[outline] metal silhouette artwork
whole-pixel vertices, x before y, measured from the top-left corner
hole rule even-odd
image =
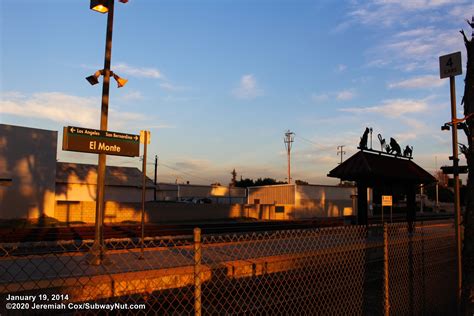
[[[370,130],[367,126],[362,136],[359,144],[359,148],[362,149],[367,149],[368,135]]]
[[[411,146],[411,147],[407,145],[404,150],[403,152],[403,156],[408,158],[412,158],[413,152],[413,146]]]
[[[413,158],[413,146],[406,146],[403,150],[398,142],[394,138],[390,137],[390,141],[389,143],[384,139],[380,133],[377,136],[380,143],[380,151],[372,149],[372,145],[370,149],[369,149],[367,144],[368,140],[368,134],[372,133],[373,129],[368,127],[367,127],[364,132],[360,140],[359,147],[357,147],[361,150],[371,151],[395,156],[396,157],[401,157],[411,159]]]
[[[385,148],[386,143],[385,139],[383,139],[381,134],[379,132],[378,137],[381,147],[381,151],[383,151]]]
[[[390,138],[390,146],[391,148],[390,152],[391,154],[395,153],[396,156],[401,156],[402,152],[401,151],[400,145],[398,143],[394,138]]]

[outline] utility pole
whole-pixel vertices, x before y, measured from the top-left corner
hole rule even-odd
[[[343,160],[343,155],[347,153],[344,150],[343,152],[343,147],[345,147],[345,145],[341,145],[337,147],[337,155],[340,155],[341,156],[340,163],[338,164],[342,164]],[[340,184],[342,184],[342,179],[340,179]]]
[[[449,77],[450,81],[451,120],[452,142],[453,154],[450,158],[453,162],[454,192],[455,227],[457,260],[457,289],[456,294],[458,310],[456,314],[460,315],[462,284],[462,268],[461,264],[462,260],[462,245],[460,223],[461,225],[460,208],[459,175],[458,142],[458,123],[462,122],[464,119],[458,120],[456,112],[456,101],[455,80],[455,76],[462,74],[461,52],[457,52],[447,55],[441,56],[439,57],[440,69],[440,77],[441,79]]]
[[[157,169],[158,161],[158,157],[159,156],[155,155],[155,160],[154,177],[154,201],[157,201]]]
[[[337,155],[340,155],[341,156],[340,163],[338,164],[342,164],[343,160],[343,155],[347,153],[344,150],[343,152],[343,147],[345,147],[345,145],[341,145],[337,147]]]
[[[436,202],[435,207],[437,213],[439,210],[439,180],[437,176],[436,183]],[[435,171],[438,171],[437,166],[437,156],[435,156]]]
[[[287,169],[288,175],[288,184],[291,184],[291,152],[292,144],[294,141],[294,133],[289,130],[287,130],[287,131],[285,134],[284,142],[287,150],[288,166],[288,171]]]

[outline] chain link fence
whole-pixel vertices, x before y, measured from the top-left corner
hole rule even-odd
[[[413,229],[404,223],[381,226],[356,226],[218,235],[201,235],[200,229],[195,229],[194,235],[169,238],[146,238],[142,252],[140,240],[130,239],[106,240],[106,261],[101,265],[88,264],[93,241],[70,241],[0,244],[0,314],[21,314],[27,310],[71,314],[94,314],[101,313],[181,315],[331,314],[344,315],[390,314],[395,315],[421,314],[440,315],[452,314],[456,310],[455,283],[455,244],[453,223],[418,224]]]

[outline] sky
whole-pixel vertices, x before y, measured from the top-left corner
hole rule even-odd
[[[130,81],[120,90],[111,80],[108,130],[136,134],[143,130],[151,130],[151,143],[148,148],[147,174],[153,178],[154,158],[158,155],[158,182],[189,182],[193,184],[230,183],[232,169],[236,170],[238,179],[268,177],[286,182],[287,162],[284,135],[288,129],[295,134],[291,152],[291,177],[314,184],[335,184],[339,181],[326,176],[340,161],[336,147],[344,145],[344,160],[356,153],[360,138],[366,127],[372,127],[372,148],[379,149],[378,133],[385,139],[395,138],[402,147],[413,146],[414,161],[431,173],[443,165],[450,164],[451,134],[439,128],[450,119],[449,79],[439,79],[439,56],[462,51],[463,74],[456,77],[458,117],[463,117],[461,102],[466,58],[464,43],[459,30],[471,31],[465,20],[474,15],[474,2],[470,0],[319,0],[315,1],[297,0],[174,0],[130,0],[125,4],[116,1],[112,53],[112,71]],[[97,164],[97,155],[62,151],[62,126],[75,126],[99,129],[102,84],[92,86],[84,79],[104,66],[106,15],[91,11],[87,0],[1,0],[0,5],[0,123],[58,131],[58,161]],[[107,164],[141,168],[140,158],[107,156]],[[459,132],[459,141],[465,143],[465,136]]]

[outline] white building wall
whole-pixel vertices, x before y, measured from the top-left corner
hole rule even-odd
[[[324,217],[331,217],[340,216],[355,215],[355,211],[353,209],[353,202],[351,195],[356,195],[356,187],[350,187],[329,186],[321,185],[297,185],[295,192],[295,204],[294,217],[297,218]]]
[[[249,187],[248,190],[249,197],[248,198],[248,204],[295,204],[295,185],[286,185],[274,185],[254,187]],[[260,203],[256,203],[257,200]]]
[[[157,200],[163,201],[173,201],[191,198],[209,198],[215,203],[222,204],[245,203],[246,197],[246,188],[231,188],[224,186],[198,185],[186,184],[178,184],[158,183]]]
[[[23,218],[37,218],[43,215],[54,216],[55,198],[56,161],[57,141],[57,132],[53,131],[0,124],[0,178],[12,181],[2,181],[4,185],[0,185],[0,219]]]

